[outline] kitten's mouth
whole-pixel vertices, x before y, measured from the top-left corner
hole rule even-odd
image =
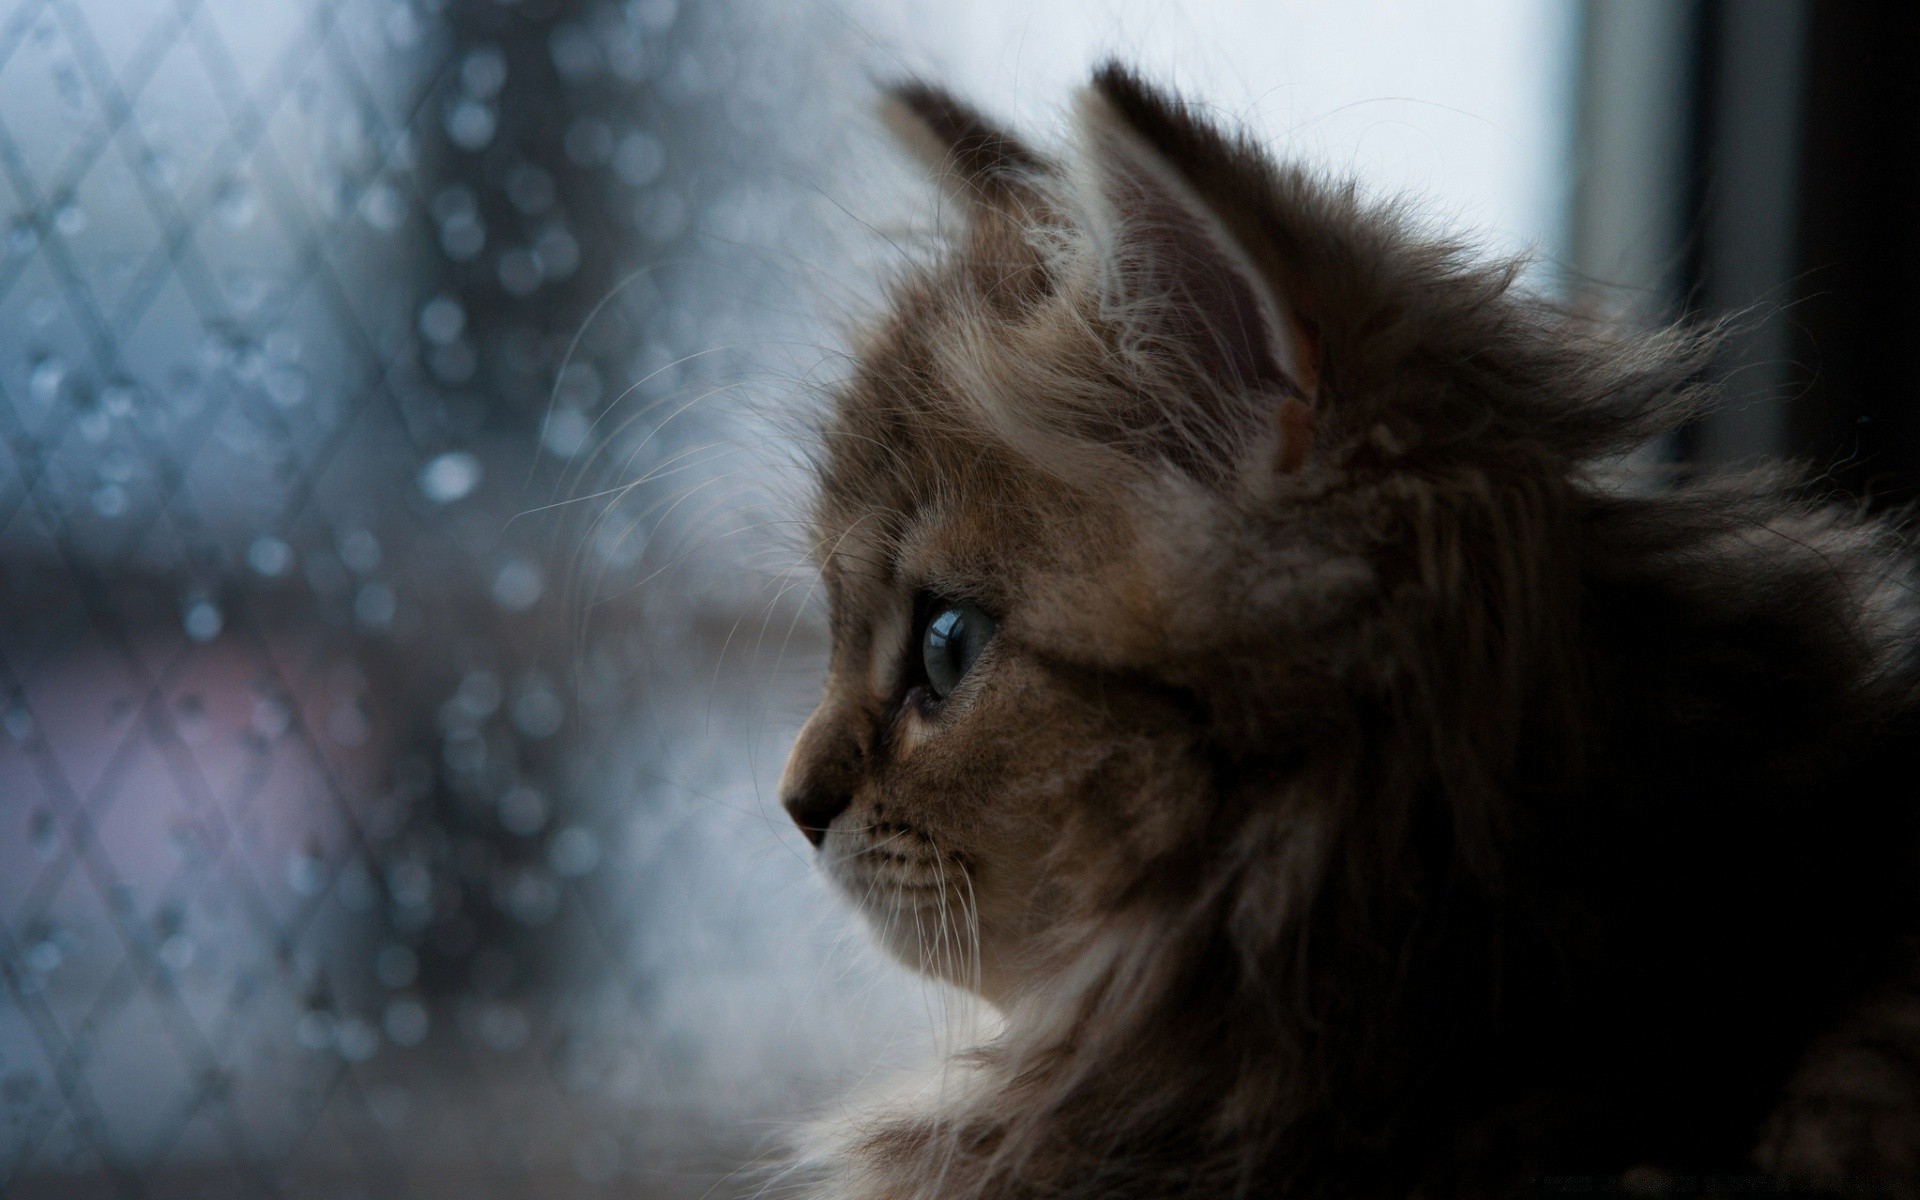
[[[914,826],[892,821],[877,821],[864,825],[836,828],[824,847],[828,874],[862,907],[882,914],[911,909],[940,907],[965,890],[965,867],[958,857],[942,849],[929,835]]]

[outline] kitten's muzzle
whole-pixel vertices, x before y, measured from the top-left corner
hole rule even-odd
[[[827,831],[833,820],[847,810],[851,804],[851,795],[843,789],[828,787],[815,787],[796,790],[783,797],[783,805],[801,831],[816,849],[823,844]]]

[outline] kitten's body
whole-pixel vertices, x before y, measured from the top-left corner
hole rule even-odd
[[[1640,495],[1600,486],[1594,465],[1687,414],[1701,346],[1689,338],[1616,336],[1512,291],[1510,269],[1479,267],[1338,190],[1276,167],[1113,68],[1085,98],[1081,161],[1059,169],[936,92],[902,91],[902,120],[946,173],[968,222],[951,254],[905,279],[828,424],[817,515],[835,639],[828,692],[789,764],[788,802],[894,952],[1001,1005],[1005,1033],[955,1062],[925,1102],[881,1108],[839,1130],[821,1188],[831,1197],[1195,1196],[1479,1193],[1558,1173],[1910,1170],[1920,1165],[1920,1002],[1908,996],[1920,704],[1910,566],[1892,532],[1753,478]],[[998,633],[949,695],[913,667],[929,605],[965,602],[993,615]]]

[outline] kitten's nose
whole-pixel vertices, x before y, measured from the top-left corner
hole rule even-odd
[[[835,788],[816,788],[791,792],[782,803],[798,827],[816,849],[821,846],[832,821],[850,806],[851,798],[845,791]]]

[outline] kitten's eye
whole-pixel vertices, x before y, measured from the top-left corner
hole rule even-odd
[[[976,606],[966,603],[935,602],[921,638],[921,656],[928,688],[934,698],[943,699],[959,684],[997,630],[997,622]]]

